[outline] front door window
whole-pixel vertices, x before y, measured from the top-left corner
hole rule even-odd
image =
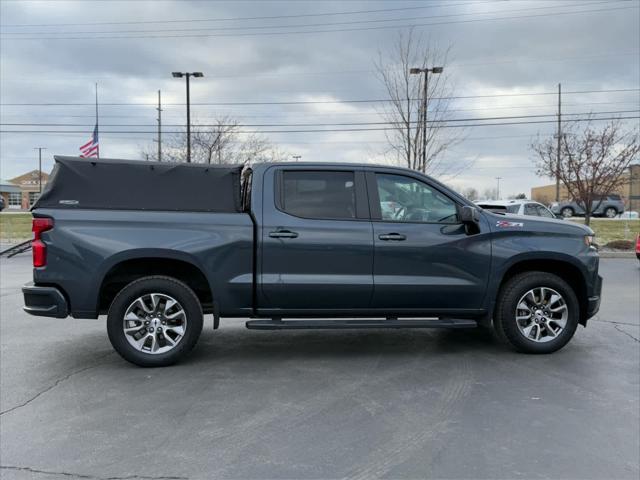
[[[457,211],[455,203],[441,193],[427,185],[410,177],[391,174],[376,174],[377,185],[380,202],[381,216],[383,221],[421,223],[457,223]]]

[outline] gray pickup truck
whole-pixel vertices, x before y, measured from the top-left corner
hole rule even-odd
[[[410,170],[372,165],[313,163],[256,164],[251,168],[56,157],[56,166],[47,187],[33,209],[33,283],[24,286],[25,309],[29,314],[60,318],[94,318],[107,313],[107,331],[113,347],[127,360],[141,366],[171,365],[194,348],[203,327],[203,314],[212,314],[215,329],[221,317],[249,318],[246,328],[267,330],[349,328],[453,328],[494,327],[499,337],[521,352],[549,353],[562,348],[599,308],[602,281],[598,273],[599,260],[590,228],[553,219],[501,215],[476,208],[473,203],[428,176]]]

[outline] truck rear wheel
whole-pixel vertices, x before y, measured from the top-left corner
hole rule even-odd
[[[568,343],[573,336],[578,325],[579,305],[576,295],[571,286],[558,276],[544,272],[525,272],[508,280],[501,290],[497,303],[494,319],[494,326],[499,337],[517,350],[526,353],[551,353],[558,350]]]
[[[201,332],[203,323],[203,314],[201,305],[195,293],[185,284],[171,277],[159,276],[152,276],[142,278],[130,283],[119,292],[111,304],[108,314],[107,327],[109,338],[113,347],[125,360],[143,367],[167,366],[176,362],[190,352],[197,342]]]

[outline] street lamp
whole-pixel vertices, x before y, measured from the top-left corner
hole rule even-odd
[[[443,67],[433,67],[431,68],[411,68],[409,71],[410,74],[424,74],[422,108],[422,165],[424,169],[426,166],[426,136],[428,95],[428,73],[439,74],[443,72]]]
[[[200,78],[204,76],[202,72],[172,72],[172,76],[175,78],[179,78],[186,77],[186,96],[187,118],[187,163],[190,163],[191,159],[191,153],[190,130],[190,83],[189,79],[193,76],[193,77]]]

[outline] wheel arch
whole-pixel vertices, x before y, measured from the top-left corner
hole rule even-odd
[[[133,281],[146,276],[161,275],[172,277],[182,281],[192,289],[200,301],[204,312],[209,313],[213,311],[213,294],[210,281],[202,270],[188,254],[169,250],[155,249],[146,249],[137,251],[128,251],[126,255],[119,255],[112,258],[103,266],[98,288],[97,309],[98,313],[106,313],[116,294],[125,286]]]
[[[587,284],[585,276],[581,268],[569,258],[546,258],[521,258],[511,263],[504,271],[501,277],[497,290],[497,295],[500,295],[503,287],[508,280],[521,273],[536,271],[550,273],[556,275],[566,281],[573,289],[578,299],[580,311],[579,318],[579,323],[586,326],[588,302]]]

